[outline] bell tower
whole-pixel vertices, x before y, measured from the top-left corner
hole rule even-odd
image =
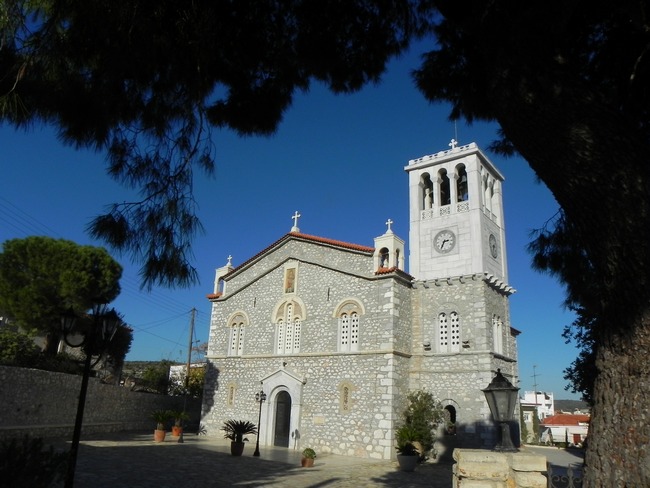
[[[465,275],[484,274],[503,283],[508,283],[502,196],[503,176],[474,142],[460,147],[452,138],[450,149],[409,161],[405,169],[409,176],[410,241],[409,273],[417,280],[433,280]]]

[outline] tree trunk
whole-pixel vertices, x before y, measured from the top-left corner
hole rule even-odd
[[[609,85],[592,76],[584,61],[567,47],[584,40],[591,27],[580,23],[586,2],[470,2],[441,0],[434,2],[445,20],[436,32],[441,50],[428,57],[417,75],[418,86],[431,101],[451,100],[457,115],[498,121],[506,137],[553,193],[571,226],[572,259],[580,265],[564,269],[560,276],[567,289],[569,303],[582,305],[595,320],[594,335],[596,342],[598,376],[595,383],[595,403],[590,427],[585,487],[650,487],[650,359],[650,257],[648,235],[650,227],[650,145],[647,134],[647,111],[627,110]],[[598,2],[603,11],[610,11],[608,5]],[[583,43],[586,52],[596,44]],[[645,52],[646,40],[638,45]],[[621,8],[617,15],[628,13]]]
[[[516,82],[519,92],[508,85],[491,95],[501,106],[494,110],[504,132],[550,189],[577,230],[575,247],[583,251],[592,269],[587,275],[563,277],[568,290],[569,300],[583,304],[597,315],[597,376],[595,384],[594,401],[586,459],[585,488],[650,487],[650,361],[650,288],[647,283],[650,272],[647,233],[650,226],[650,181],[649,166],[650,148],[638,130],[615,110],[598,101],[598,96],[586,90],[582,83],[564,79],[555,85],[548,81],[540,86],[562,86],[561,91],[545,90],[523,76]]]
[[[650,487],[650,423],[648,419],[650,402],[650,363],[647,358],[650,348],[650,306],[646,306],[644,313],[629,333],[621,333],[614,324],[611,328],[609,337],[604,338],[597,354],[598,375],[595,383],[594,404],[588,438],[588,446],[585,463],[584,486],[589,488]]]
[[[505,133],[522,151],[537,174],[551,189],[579,233],[574,247],[584,251],[593,269],[586,278],[577,276],[565,281],[570,299],[585,304],[598,315],[597,338],[597,374],[586,459],[584,488],[650,487],[650,419],[648,412],[650,401],[650,304],[648,280],[650,276],[647,231],[650,226],[650,180],[646,160],[650,152],[641,139],[633,140],[639,133],[627,128],[619,116],[602,117],[608,110],[573,91],[572,96],[530,107],[529,121],[521,119],[529,111],[512,106],[499,119]],[[547,147],[535,136],[537,129],[549,139]],[[582,124],[586,118],[591,124]]]

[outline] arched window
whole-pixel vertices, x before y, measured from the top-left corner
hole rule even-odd
[[[443,312],[438,315],[438,352],[456,352],[460,351],[460,320],[457,312],[453,311],[448,315]]]
[[[358,302],[352,300],[348,300],[338,307],[336,314],[338,321],[338,352],[355,352],[359,350],[360,332],[360,315],[363,313],[362,308]]]
[[[355,388],[351,383],[346,381],[339,385],[339,414],[349,414],[352,408],[352,395]]]
[[[230,331],[228,353],[229,356],[241,356],[243,352],[245,332],[245,328],[248,324],[248,320],[245,314],[241,312],[233,314],[228,322]]]
[[[291,354],[300,352],[300,342],[302,319],[303,315],[301,306],[295,302],[289,301],[280,306],[276,313],[275,320],[277,325],[276,334],[276,354]]]
[[[498,354],[503,354],[503,325],[499,316],[493,315],[492,323],[493,333],[493,342],[494,352]]]

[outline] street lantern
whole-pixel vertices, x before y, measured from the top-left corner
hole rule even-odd
[[[113,310],[106,312],[106,304],[99,304],[93,307],[92,323],[83,339],[79,344],[71,345],[69,339],[77,319],[72,308],[62,315],[61,323],[64,342],[73,347],[86,346],[84,365],[74,429],[73,436],[64,484],[65,488],[72,488],[74,484],[74,478],[79,444],[82,426],[87,391],[93,353],[102,354],[114,336],[121,321],[119,315]],[[101,342],[97,350],[95,336],[98,328],[101,333]]]
[[[262,403],[266,400],[267,396],[262,389],[261,391],[255,394],[255,399],[259,404],[259,410],[258,423],[257,434],[256,447],[253,456],[260,456],[259,446],[260,442],[261,422],[261,417]]]
[[[518,450],[511,441],[509,421],[513,421],[514,411],[518,395],[519,388],[514,387],[502,374],[498,368],[496,375],[488,386],[483,390],[494,421],[500,424],[501,432],[501,442],[495,446],[495,451],[510,452],[514,452]]]

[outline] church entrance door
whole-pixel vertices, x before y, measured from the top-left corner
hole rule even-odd
[[[274,446],[289,447],[291,411],[291,397],[289,393],[284,390],[277,395],[276,400],[274,439]]]

